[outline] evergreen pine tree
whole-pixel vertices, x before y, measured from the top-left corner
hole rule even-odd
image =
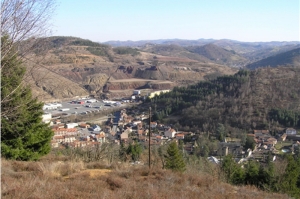
[[[183,172],[185,169],[185,164],[182,155],[179,150],[176,143],[174,142],[172,142],[168,147],[167,151],[166,166],[167,169],[171,169],[171,170]]]
[[[225,175],[227,182],[234,184],[243,184],[244,182],[245,177],[245,173],[243,169],[235,162],[232,155],[231,154],[224,157],[221,166],[221,168]]]
[[[119,159],[122,161],[126,162],[127,160],[127,149],[122,141],[120,146],[119,153]]]
[[[136,161],[139,160],[140,155],[142,152],[142,148],[140,144],[136,142],[134,143],[130,143],[127,149],[127,154],[130,155],[131,155],[132,161]]]
[[[225,130],[226,130],[224,125],[220,123],[218,123],[217,128],[216,132],[217,130],[217,136],[219,140],[219,141],[223,142],[225,138]]]
[[[52,131],[47,124],[42,123],[42,117],[43,111],[42,109],[43,103],[38,102],[35,98],[32,97],[31,89],[27,86],[23,85],[22,81],[26,71],[25,67],[22,66],[22,62],[18,59],[16,50],[11,49],[8,56],[7,54],[1,61],[1,153],[3,157],[11,159],[22,160],[36,160],[42,156],[50,152],[51,148],[50,142],[53,135]],[[1,39],[1,51],[6,42],[10,42],[7,36],[3,36]]]
[[[246,184],[255,185],[257,186],[258,181],[259,177],[259,164],[258,166],[257,162],[253,161],[248,161],[248,164],[246,170],[245,176],[245,180]]]
[[[253,138],[253,137],[248,136],[247,135],[245,144],[244,149],[247,150],[250,148],[252,150],[254,150],[255,146],[255,142]]]
[[[285,170],[285,175],[284,173],[283,181],[280,186],[281,191],[297,198],[299,198],[300,196],[300,188],[298,187],[297,186],[298,179],[300,171],[299,163],[300,165],[300,163],[298,159],[296,161],[292,155],[287,155],[286,158],[288,162],[288,164]]]

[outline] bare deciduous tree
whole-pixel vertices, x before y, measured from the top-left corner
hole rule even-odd
[[[31,52],[30,51],[34,45],[36,39],[47,35],[50,31],[49,26],[49,20],[54,11],[55,5],[55,0],[1,0],[1,36],[7,35],[11,41],[1,45],[1,60],[6,56],[11,49],[14,44],[18,47],[18,54],[21,58],[25,53]],[[24,40],[28,40],[27,42],[23,42]]]
[[[3,60],[9,60],[17,54],[17,59],[21,60],[22,62],[26,62],[25,55],[31,54],[38,44],[37,38],[46,36],[50,33],[49,24],[50,18],[53,13],[55,6],[55,0],[1,0],[1,37],[6,36],[9,38],[2,41],[6,41],[1,43],[1,76],[9,76],[10,70],[6,70],[5,67],[10,67],[6,65],[8,62]],[[18,89],[23,86],[23,80],[20,84],[13,89],[6,96],[2,96],[1,101],[2,104],[7,102],[11,100],[11,95]],[[26,75],[22,78],[25,79],[29,77]],[[7,85],[1,85],[1,87],[5,87]],[[8,112],[14,112],[12,110]]]

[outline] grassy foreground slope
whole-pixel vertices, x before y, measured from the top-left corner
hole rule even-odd
[[[219,199],[223,198],[234,199],[258,199],[262,198],[283,199],[290,198],[286,195],[263,192],[251,186],[233,186],[222,182],[214,176],[200,172],[199,169],[188,168],[186,172],[182,174],[158,168],[154,168],[149,171],[147,166],[142,166],[138,165],[134,166],[124,163],[116,164],[108,166],[99,162],[84,163],[80,161],[73,161],[56,158],[52,156],[48,156],[42,160],[35,162],[31,162],[9,161],[2,159],[1,179],[2,199],[14,198],[33,198],[37,199],[58,198],[64,199],[75,198],[108,198],[112,199],[119,198],[137,199],[146,198],[170,198],[174,199],[179,198],[186,198],[193,199],[204,198]]]

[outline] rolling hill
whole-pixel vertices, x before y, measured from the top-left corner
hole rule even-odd
[[[141,78],[147,80],[162,82],[161,80],[166,81],[172,81],[172,85],[184,85],[197,82],[204,79],[206,75],[213,74],[232,74],[237,70],[226,66],[207,61],[208,62],[198,61],[183,54],[193,54],[179,46],[172,45],[170,49],[158,47],[155,51],[143,51],[142,49],[127,47],[114,47],[79,38],[71,37],[50,37],[37,40],[36,49],[32,54],[28,55],[28,59],[33,61],[27,63],[28,67],[34,66],[34,62],[39,63],[35,67],[40,69],[35,71],[34,75],[29,74],[30,84],[34,90],[42,100],[51,99],[71,98],[75,96],[79,96],[88,94],[101,95],[106,84],[115,79],[124,79],[124,82],[132,78]],[[41,78],[46,73],[50,77],[51,81]],[[135,83],[132,83],[129,89],[135,89]],[[124,87],[124,85],[114,86],[115,89]],[[67,91],[62,91],[63,87],[68,87]],[[39,71],[42,75],[38,75]],[[163,87],[167,86],[164,83]],[[156,51],[159,51],[159,55]]]
[[[210,43],[203,46],[195,46],[186,48],[190,51],[190,52],[201,55],[207,58],[212,62],[216,63],[221,64],[238,67],[242,67],[247,61],[247,59],[239,55],[234,51],[232,50],[230,51],[226,49],[220,47],[214,44]]]
[[[297,55],[297,50],[293,51],[289,54],[288,50],[292,50],[297,46],[297,42],[285,42],[251,43],[228,40],[207,40],[203,39],[195,40],[166,40],[150,41],[140,41],[144,44],[138,47],[122,46],[114,47],[107,44],[103,44],[84,39],[73,37],[63,37],[55,36],[36,40],[35,50],[33,54],[28,55],[28,67],[38,63],[34,68],[40,68],[33,74],[31,69],[28,76],[30,84],[38,96],[42,96],[41,100],[69,98],[76,96],[91,94],[98,96],[103,94],[103,88],[109,88],[106,84],[111,84],[110,88],[123,88],[122,82],[118,85],[114,82],[110,83],[110,81],[123,79],[125,83],[130,79],[145,79],[145,82],[154,81],[158,84],[164,81],[171,81],[170,88],[174,86],[184,86],[195,83],[201,80],[215,78],[220,75],[236,73],[237,69],[254,60],[281,52],[286,53],[273,60],[274,64],[281,65],[284,63],[295,64],[299,63],[299,59]],[[142,85],[139,83],[131,83],[131,85],[126,85],[129,89],[136,89],[135,85],[139,85],[138,88],[150,86],[148,84]],[[51,81],[43,80],[43,76],[37,73],[51,75]],[[65,90],[60,90],[65,86],[69,88]],[[60,81],[52,82],[53,78]],[[165,88],[166,84],[160,86],[156,86]],[[263,49],[269,49],[264,52]],[[104,92],[111,92],[107,90]]]
[[[254,69],[260,67],[264,67],[271,66],[269,67],[285,66],[289,66],[300,67],[300,48],[298,48],[285,52],[272,56],[266,58],[261,60],[247,65],[246,67],[249,69]]]

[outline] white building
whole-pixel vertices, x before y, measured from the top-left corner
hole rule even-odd
[[[78,126],[78,123],[69,123],[65,124],[65,125],[67,129],[72,128],[74,128]]]
[[[139,120],[138,121],[134,121],[132,122],[133,126],[136,126],[140,123],[142,122]]]
[[[56,109],[62,107],[62,104],[56,103],[52,104],[44,104],[43,109],[44,110],[51,110]]]
[[[177,132],[173,129],[171,128],[166,131],[164,133],[165,136],[170,138],[174,138],[176,133]]]
[[[97,125],[93,125],[92,127],[93,131],[101,131],[101,127]]]
[[[95,99],[89,99],[85,101],[88,103],[93,103],[98,101]]]
[[[52,116],[52,114],[50,113],[46,113],[42,115],[42,122],[47,123],[51,122]]]

